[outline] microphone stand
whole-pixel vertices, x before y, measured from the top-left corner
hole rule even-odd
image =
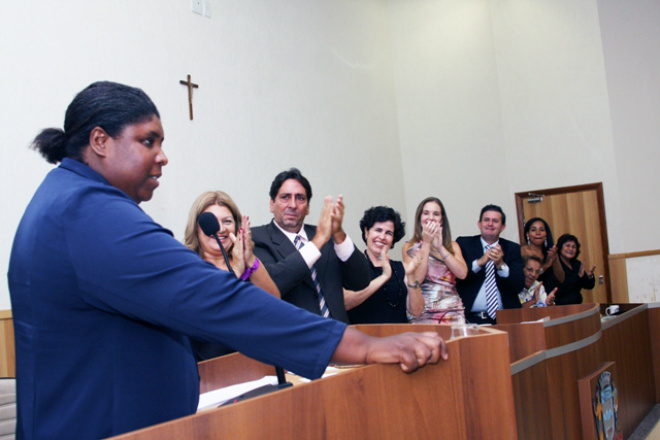
[[[278,383],[274,385],[266,385],[255,389],[231,399],[220,406],[226,405],[260,395],[266,394],[286,388],[290,387],[293,385],[286,381],[283,367],[275,366]],[[198,222],[203,231],[208,235],[212,235],[217,242],[221,250],[229,272],[236,276],[235,272],[231,266],[227,253],[218,236],[219,226],[213,214],[203,213]],[[208,216],[202,221],[202,217],[208,214]],[[215,231],[210,234],[211,231]]]
[[[214,233],[213,236],[216,240],[220,248],[227,266],[229,272],[235,275],[235,273],[232,267],[231,267],[229,259],[224,247],[221,242],[216,233]]]

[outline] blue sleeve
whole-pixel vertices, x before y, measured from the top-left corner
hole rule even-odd
[[[245,354],[261,361],[281,366],[304,376],[315,378],[322,374],[345,330],[345,325],[333,320],[323,319],[271,296],[256,287],[212,266],[174,239],[170,232],[157,224],[129,199],[101,194],[97,191],[90,191],[66,206],[67,238],[68,250],[84,300],[95,307],[173,330],[198,339],[230,345]]]

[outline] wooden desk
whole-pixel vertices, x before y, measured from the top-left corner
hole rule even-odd
[[[428,366],[412,374],[404,374],[398,365],[372,365],[359,367],[339,374],[220,408],[211,410],[117,437],[136,440],[173,438],[218,439],[261,439],[265,438],[290,439],[399,439],[403,438],[422,439],[517,439],[512,383],[510,379],[507,334],[494,329],[483,328],[478,335],[448,341],[449,360]],[[271,368],[236,353],[200,364],[202,390],[261,377],[265,374],[273,374]],[[382,336],[413,330],[410,325],[359,326],[369,334]],[[449,326],[413,326],[418,331],[433,330],[448,338],[450,334]]]
[[[512,355],[511,372],[514,391],[518,434],[519,438],[542,439],[583,439],[583,429],[582,422],[577,380],[587,377],[597,371],[608,362],[616,363],[619,410],[619,425],[626,439],[659,400],[658,383],[660,320],[660,308],[637,304],[620,304],[622,314],[601,321],[601,313],[608,304],[584,304],[579,305],[504,311],[498,313],[498,319],[506,324],[495,327],[509,332],[510,346],[515,348],[517,355]],[[535,332],[521,330],[523,321],[541,319],[547,317],[551,319],[535,325]],[[546,349],[532,351],[544,345],[539,340],[538,325],[543,326]],[[524,347],[534,347],[525,351]]]

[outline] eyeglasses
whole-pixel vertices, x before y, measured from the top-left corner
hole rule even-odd
[[[524,271],[535,273],[538,275],[542,274],[544,272],[540,269],[536,270],[532,267],[529,266],[524,268],[526,270]]]

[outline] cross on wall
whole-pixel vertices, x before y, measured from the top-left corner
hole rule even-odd
[[[191,121],[192,119],[193,121],[193,106],[192,101],[193,93],[193,89],[199,88],[199,85],[192,82],[191,80],[191,76],[189,73],[187,76],[187,80],[180,80],[180,84],[183,85],[187,86],[188,90],[189,115]]]

